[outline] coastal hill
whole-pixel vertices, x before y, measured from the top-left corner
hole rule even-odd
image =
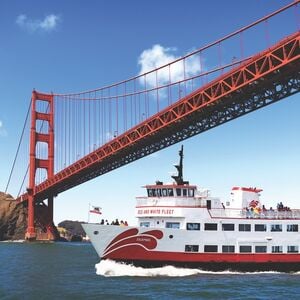
[[[58,228],[62,227],[63,228],[67,230],[70,234],[75,235],[85,236],[85,233],[81,225],[82,224],[85,222],[77,221],[66,220],[64,221],[63,221],[58,224]]]
[[[86,235],[81,225],[81,224],[85,222],[77,221],[66,220],[59,223],[57,228],[60,234],[60,236],[68,240],[69,241],[82,241],[85,236],[86,238]]]

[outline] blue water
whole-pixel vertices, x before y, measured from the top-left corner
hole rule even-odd
[[[0,299],[145,299],[300,299],[300,274],[262,273],[248,274],[224,272],[218,273],[210,273],[197,270],[190,270],[191,275],[184,274],[187,271],[171,268],[164,268],[157,270],[147,270],[124,266],[112,263],[101,264],[91,244],[73,243],[33,244],[21,243],[0,243]]]

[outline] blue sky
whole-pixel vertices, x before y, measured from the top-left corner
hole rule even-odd
[[[241,1],[236,0],[200,1],[193,0],[181,1],[115,1],[0,1],[0,92],[0,190],[4,191],[33,88],[46,92],[67,93],[96,88],[140,74],[141,68],[138,62],[143,52],[158,44],[165,49],[171,48],[174,56],[181,56],[250,23],[290,2],[265,0]],[[294,208],[298,206],[300,191],[299,179],[300,155],[300,140],[299,95],[295,95],[270,106],[185,141],[185,175],[189,182],[212,189],[212,194],[225,199],[229,197],[232,186],[254,186],[263,188],[262,200],[269,206],[281,201]],[[116,217],[134,222],[133,214],[136,196],[145,194],[141,187],[158,179],[171,182],[170,173],[175,171],[173,165],[178,159],[179,143],[84,184],[60,195],[55,200],[55,223],[66,219],[87,220],[88,203],[101,206],[104,218],[112,219]],[[274,28],[269,34],[272,41],[276,39],[290,23],[296,23],[294,8],[284,22],[266,24]],[[253,50],[257,45],[250,35],[244,46]],[[18,187],[13,183],[8,192],[15,194]],[[25,169],[17,169],[17,176],[22,177]]]

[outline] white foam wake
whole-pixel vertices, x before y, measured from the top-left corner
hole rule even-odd
[[[216,272],[210,271],[206,271],[199,269],[178,268],[173,266],[166,266],[158,268],[148,268],[136,267],[132,265],[128,265],[123,263],[119,263],[111,260],[103,260],[95,265],[97,275],[101,275],[106,277],[121,276],[129,276],[152,277],[160,276],[177,277],[182,277],[195,275],[202,274],[212,274],[229,275],[244,274],[242,275],[251,274],[279,274],[279,272],[270,271],[266,272],[254,272],[248,273],[242,272],[224,271]]]
[[[23,243],[26,241],[24,240],[7,240],[3,241],[0,241],[2,243]]]
[[[128,265],[123,263],[119,263],[114,261],[108,260],[103,260],[95,266],[97,275],[100,275],[108,277],[111,276],[137,276],[148,277],[163,276],[178,277],[189,276],[194,275],[199,273],[199,270],[195,269],[178,268],[171,266],[167,266],[159,268],[148,268],[136,267],[132,265]]]

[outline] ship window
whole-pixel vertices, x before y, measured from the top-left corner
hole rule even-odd
[[[271,232],[281,232],[282,230],[282,225],[280,224],[272,224],[271,227]]]
[[[267,246],[255,246],[255,252],[258,253],[266,253],[267,251]]]
[[[163,188],[165,189],[162,189],[162,196],[165,197],[167,196],[167,189]]]
[[[180,223],[178,222],[166,222],[166,228],[170,228],[179,229],[180,227]]]
[[[222,230],[225,231],[234,231],[234,224],[222,224]]]
[[[204,245],[204,252],[218,252],[218,246],[216,245]]]
[[[152,195],[153,197],[157,196],[157,194],[156,189],[152,189]]]
[[[180,188],[176,188],[176,194],[177,196],[181,196],[181,189]]]
[[[172,197],[174,196],[173,189],[169,188],[168,191],[168,195]]]
[[[188,190],[189,194],[189,197],[194,197],[194,189],[190,189]]]
[[[272,253],[282,253],[283,251],[283,250],[282,246],[272,246]]]
[[[251,224],[239,224],[239,231],[251,231]]]
[[[94,235],[98,235],[99,233],[99,231],[94,231]]]
[[[183,196],[187,196],[187,189],[183,189],[182,192],[183,192]]]
[[[244,246],[240,246],[240,253],[251,253],[252,251],[252,247],[250,246],[242,245]]]
[[[264,224],[255,224],[255,231],[266,231],[266,225]]]
[[[204,229],[210,231],[212,231],[217,230],[217,225],[219,224],[215,223],[205,223],[204,225]]]
[[[161,195],[161,189],[157,189],[157,196],[160,197],[161,197],[162,193]]]
[[[185,252],[198,252],[199,250],[199,246],[197,245],[185,245]]]
[[[140,225],[140,227],[150,227],[150,222],[141,222]]]
[[[235,246],[233,245],[223,245],[222,248],[222,252],[225,253],[234,253],[235,251]]]
[[[152,190],[151,189],[147,189],[148,197],[152,197]]]
[[[298,246],[288,246],[287,248],[287,252],[290,253],[298,253],[299,251]]]
[[[187,223],[186,225],[186,229],[189,230],[200,230],[200,223]]]
[[[287,232],[298,232],[298,224],[288,224],[287,227]]]

